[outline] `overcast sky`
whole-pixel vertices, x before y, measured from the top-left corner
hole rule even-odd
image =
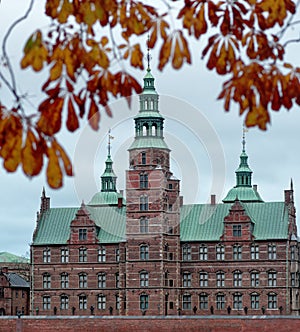
[[[220,77],[205,69],[197,54],[193,52],[193,66],[185,66],[181,71],[175,71],[168,67],[163,73],[158,71],[155,64],[157,55],[152,52],[152,73],[156,79],[155,84],[160,97],[160,111],[165,117],[165,138],[172,151],[171,168],[177,178],[181,179],[181,191],[185,203],[206,203],[211,193],[216,194],[219,202],[224,198],[228,190],[235,185],[235,171],[238,166],[241,148],[243,118],[238,116],[237,110],[225,113],[220,102],[215,101],[223,83]],[[33,179],[26,178],[21,169],[11,175],[0,167],[0,220],[1,224],[0,241],[0,251],[6,251],[24,256],[28,252],[36,222],[36,213],[39,209],[41,192],[44,185],[47,193],[51,198],[51,207],[79,206],[82,201],[89,202],[93,194],[99,189],[100,177],[104,169],[104,163],[107,151],[107,132],[110,127],[115,138],[112,142],[112,155],[114,162],[114,170],[118,177],[118,190],[125,189],[124,175],[129,163],[127,150],[133,140],[134,130],[133,116],[139,111],[136,97],[130,111],[123,100],[116,101],[112,103],[114,117],[112,119],[102,116],[100,132],[94,133],[86,126],[74,134],[64,132],[60,137],[74,161],[75,177],[65,179],[63,188],[59,190],[52,190],[47,186],[44,173]],[[300,156],[299,152],[300,136],[300,117],[299,106],[289,111],[283,110],[272,113],[272,124],[266,132],[251,128],[247,134],[246,150],[249,156],[249,164],[253,172],[253,184],[257,184],[260,195],[266,201],[283,201],[283,190],[289,189],[291,177],[294,183],[295,200],[297,208],[300,195]],[[43,1],[37,1],[34,9],[29,18],[16,29],[11,36],[8,49],[13,64],[18,68],[18,63],[26,37],[37,27],[46,28],[47,21],[43,16]],[[22,71],[16,70],[20,91],[29,93],[32,108],[36,105],[40,97],[40,88],[43,78],[29,70]],[[1,40],[8,24],[25,12],[29,1],[21,0],[2,0],[0,6]],[[289,59],[299,66],[299,50],[295,47]],[[5,89],[0,89],[0,100],[11,102],[11,97]],[[141,82],[145,73],[141,71],[138,75]]]

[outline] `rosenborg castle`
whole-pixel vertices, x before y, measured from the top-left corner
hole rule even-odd
[[[126,174],[126,199],[117,189],[109,145],[104,173],[101,177],[101,190],[92,197],[91,201],[76,207],[50,207],[50,199],[43,191],[31,248],[31,314],[50,315],[224,315],[230,314],[251,315],[299,315],[300,305],[299,290],[300,276],[299,271],[300,247],[297,232],[292,182],[289,189],[284,191],[282,202],[265,202],[251,183],[252,172],[249,167],[244,140],[236,175],[236,183],[219,205],[212,194],[210,204],[200,204],[184,205],[180,192],[180,181],[173,176],[170,167],[170,150],[164,139],[164,119],[159,110],[159,98],[154,85],[154,78],[148,65],[140,101],[140,109],[135,118],[135,137],[129,149],[129,159]]]

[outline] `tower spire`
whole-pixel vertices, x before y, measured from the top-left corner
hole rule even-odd
[[[111,155],[111,140],[114,138],[111,134],[111,129],[109,129],[108,134],[108,157],[112,156]]]
[[[245,152],[246,139],[245,138],[245,133],[248,132],[248,131],[245,126],[244,124],[243,126],[243,131],[242,146],[242,152]]]
[[[106,165],[105,170],[101,177],[101,183],[102,183],[101,187],[101,191],[104,192],[115,192],[116,190],[116,180],[117,178],[113,170],[113,162],[111,158],[111,141],[114,137],[111,134],[111,129],[109,129],[108,134],[108,153],[107,158],[105,163]]]

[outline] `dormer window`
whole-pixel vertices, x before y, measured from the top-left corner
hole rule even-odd
[[[234,237],[241,237],[242,233],[242,227],[239,223],[238,225],[234,225],[232,226],[233,234]]]
[[[85,228],[83,229],[79,229],[79,239],[80,241],[87,240],[87,229]]]

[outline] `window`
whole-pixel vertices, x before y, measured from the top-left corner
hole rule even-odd
[[[98,276],[98,288],[106,288],[106,274],[104,273],[99,273]]]
[[[199,250],[199,260],[206,261],[207,259],[208,253],[208,249],[206,245],[200,245]]]
[[[69,261],[69,252],[68,248],[62,248],[61,251],[61,262],[64,263],[68,263]]]
[[[69,277],[68,273],[62,273],[61,276],[61,288],[68,288],[69,286]]]
[[[140,233],[148,233],[148,219],[144,218],[141,218],[140,221]]]
[[[296,286],[296,274],[297,273],[293,272],[291,274],[291,286],[294,287]]]
[[[149,285],[149,276],[148,272],[144,271],[140,272],[140,287],[148,287]]]
[[[142,152],[141,155],[142,164],[145,165],[146,163],[146,152]]]
[[[79,274],[79,288],[87,288],[87,275],[86,273],[83,273]]]
[[[233,232],[233,236],[236,237],[241,237],[242,233],[242,225],[233,225],[232,228]]]
[[[145,294],[141,294],[140,297],[140,309],[143,310],[147,310],[149,306],[149,296]]]
[[[184,245],[182,249],[182,258],[184,261],[188,261],[191,260],[191,247],[188,245]]]
[[[120,280],[119,273],[116,273],[115,276],[115,282],[116,288],[119,288],[120,286]]]
[[[276,249],[276,245],[272,244],[269,244],[268,247],[268,258],[271,260],[275,260],[277,258]]]
[[[79,262],[87,262],[87,249],[85,248],[80,248],[79,251]]]
[[[51,275],[49,273],[45,273],[44,275],[43,273],[43,288],[51,288]]]
[[[191,295],[189,294],[184,294],[182,298],[182,308],[185,310],[190,310],[191,308]]]
[[[43,310],[50,310],[51,308],[51,300],[50,296],[43,296]]]
[[[225,273],[222,271],[220,271],[216,273],[216,279],[217,287],[224,287],[225,285]]]
[[[233,250],[233,259],[236,260],[241,260],[242,258],[242,247],[239,245],[234,245]]]
[[[204,309],[208,309],[208,295],[205,293],[200,293],[199,296],[199,306],[200,310],[202,309],[206,310]]]
[[[216,306],[217,310],[225,309],[225,295],[222,293],[218,293],[216,296]]]
[[[268,309],[277,309],[277,294],[273,293],[269,293],[268,296]]]
[[[148,174],[146,173],[141,173],[140,176],[140,188],[143,189],[147,189],[148,187]]]
[[[87,229],[79,229],[79,239],[80,241],[87,240]]]
[[[199,275],[199,286],[202,287],[207,287],[208,285],[208,274],[205,272],[200,272]]]
[[[69,297],[66,295],[61,295],[60,298],[60,308],[61,310],[65,310],[69,309]]]
[[[148,209],[148,196],[144,195],[143,194],[140,198],[140,210],[143,211],[147,211]]]
[[[290,249],[291,255],[291,260],[295,260],[296,256],[295,258],[296,248],[296,247],[297,246],[293,245],[290,247],[291,251]]]
[[[2,287],[0,287],[0,298],[4,298],[4,288]]]
[[[233,286],[236,287],[241,287],[242,285],[242,272],[238,271],[235,271],[233,274]]]
[[[115,252],[116,261],[119,262],[120,260],[120,249],[117,248]]]
[[[141,245],[140,248],[140,260],[148,260],[149,258],[149,249],[148,245]]]
[[[217,245],[216,250],[216,259],[219,260],[224,260],[225,258],[225,249],[223,245]]]
[[[100,294],[99,296],[98,294],[97,303],[98,309],[103,310],[107,309],[106,308],[106,296],[102,294]]]
[[[106,260],[106,248],[104,247],[100,247],[98,250],[98,262],[105,262]]]
[[[254,244],[250,246],[252,247],[250,249],[251,253],[251,259],[254,260],[258,260],[259,258],[259,246]]]
[[[51,261],[51,252],[49,248],[47,248],[43,250],[43,262],[46,263],[50,263]]]
[[[253,293],[250,295],[251,305],[251,309],[259,309],[259,294],[255,293]]]
[[[242,309],[242,294],[240,293],[234,293],[233,296],[233,308],[236,309]]]
[[[84,295],[79,295],[79,309],[82,310],[86,310],[87,308],[87,296],[83,294]]]
[[[259,285],[259,272],[255,271],[250,273],[251,283],[251,287],[258,287]]]
[[[187,272],[183,273],[183,287],[191,287],[191,273]]]
[[[276,286],[277,284],[277,272],[273,271],[269,271],[268,274],[268,286]]]

